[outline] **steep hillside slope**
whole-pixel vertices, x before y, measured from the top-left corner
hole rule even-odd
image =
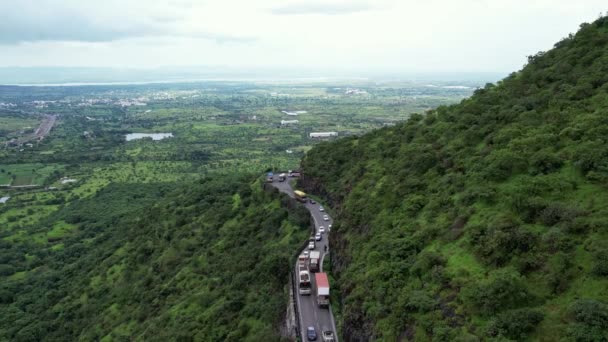
[[[332,268],[337,274],[342,302],[343,336],[350,341],[387,340],[447,341],[498,338],[512,339],[606,341],[608,334],[608,17],[583,25],[578,33],[558,42],[553,50],[530,57],[527,67],[494,85],[489,84],[463,103],[415,116],[403,124],[362,136],[321,144],[309,152],[302,163],[305,176],[301,184],[310,192],[324,195],[338,211],[336,227],[331,231]]]
[[[165,185],[141,185],[113,184],[93,196],[61,209],[48,223],[59,222],[74,226],[75,233],[58,248],[43,249],[34,242],[21,244],[4,242],[0,245],[0,258],[17,268],[15,274],[4,273],[0,279],[0,340],[21,341],[132,340],[145,341],[266,341],[279,340],[278,330],[288,299],[287,286],[290,258],[308,234],[309,215],[304,208],[287,210],[278,195],[262,192],[261,185],[250,177],[225,177],[204,180],[171,190]]]

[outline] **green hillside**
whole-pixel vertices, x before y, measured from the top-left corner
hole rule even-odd
[[[0,341],[172,341],[267,341],[280,340],[278,328],[287,307],[289,259],[308,234],[308,213],[304,208],[287,209],[278,194],[265,192],[251,177],[223,176],[173,188],[174,184],[111,184],[93,196],[64,207],[42,223],[25,228],[24,238],[14,241],[0,240]],[[41,233],[50,226],[56,226],[51,233]],[[61,243],[53,242],[57,235],[62,235]],[[35,238],[42,234],[45,240]]]
[[[530,57],[527,66],[494,85],[490,83],[456,106],[442,107],[393,127],[378,130],[366,135],[318,145],[309,152],[302,163],[305,176],[301,183],[308,191],[324,196],[337,211],[337,221],[331,235],[332,265],[340,292],[344,339],[352,341],[380,340],[453,341],[499,340],[584,341],[607,341],[608,333],[608,18],[604,17],[591,24],[582,24],[579,32],[557,43],[553,50]]]

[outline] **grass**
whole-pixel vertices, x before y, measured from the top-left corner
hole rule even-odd
[[[76,227],[75,225],[70,224],[63,221],[59,221],[54,224],[54,225],[52,229],[46,234],[48,239],[51,240],[61,239],[62,238],[73,231]]]
[[[473,254],[462,247],[462,242],[459,241],[448,244],[442,247],[441,250],[442,254],[447,258],[447,271],[453,275],[458,275],[461,270],[465,270],[470,276],[483,278],[483,274],[485,270],[484,266],[480,263]]]
[[[9,184],[13,186],[32,185],[42,185],[49,176],[55,171],[60,171],[64,169],[64,166],[59,164],[48,164],[35,163],[31,164],[21,164],[3,165],[0,169],[0,184]]]
[[[34,129],[39,125],[39,120],[32,118],[25,118],[6,116],[0,116],[0,127],[5,131],[16,131],[29,128]]]
[[[56,210],[59,207],[55,205],[31,205],[33,206],[26,207],[12,208],[0,215],[0,226],[3,226],[2,230],[6,229],[10,230],[17,226],[25,226],[37,224],[40,220]]]

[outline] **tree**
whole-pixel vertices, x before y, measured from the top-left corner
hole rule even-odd
[[[482,314],[489,315],[493,315],[503,310],[515,308],[532,298],[525,285],[524,280],[517,271],[511,268],[505,268],[492,272],[488,278],[480,282],[471,285],[464,289],[463,298]]]

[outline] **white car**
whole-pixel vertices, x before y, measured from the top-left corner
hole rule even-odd
[[[324,210],[323,206],[319,206],[319,210],[320,212],[324,212]]]
[[[328,227],[328,231],[331,231],[332,225],[333,224],[329,224]]]
[[[315,236],[315,240],[318,241],[319,241],[323,238],[322,237],[321,233],[317,233]]]
[[[318,229],[318,232],[322,234],[325,232],[325,228],[324,226],[320,226]]]
[[[310,243],[309,241],[308,249],[311,250],[315,249],[315,243],[316,242],[312,241]]]
[[[323,218],[324,221],[329,221],[329,216],[328,215],[324,215]]]
[[[310,258],[309,257],[309,252],[308,250],[304,250],[303,254],[306,259]]]

